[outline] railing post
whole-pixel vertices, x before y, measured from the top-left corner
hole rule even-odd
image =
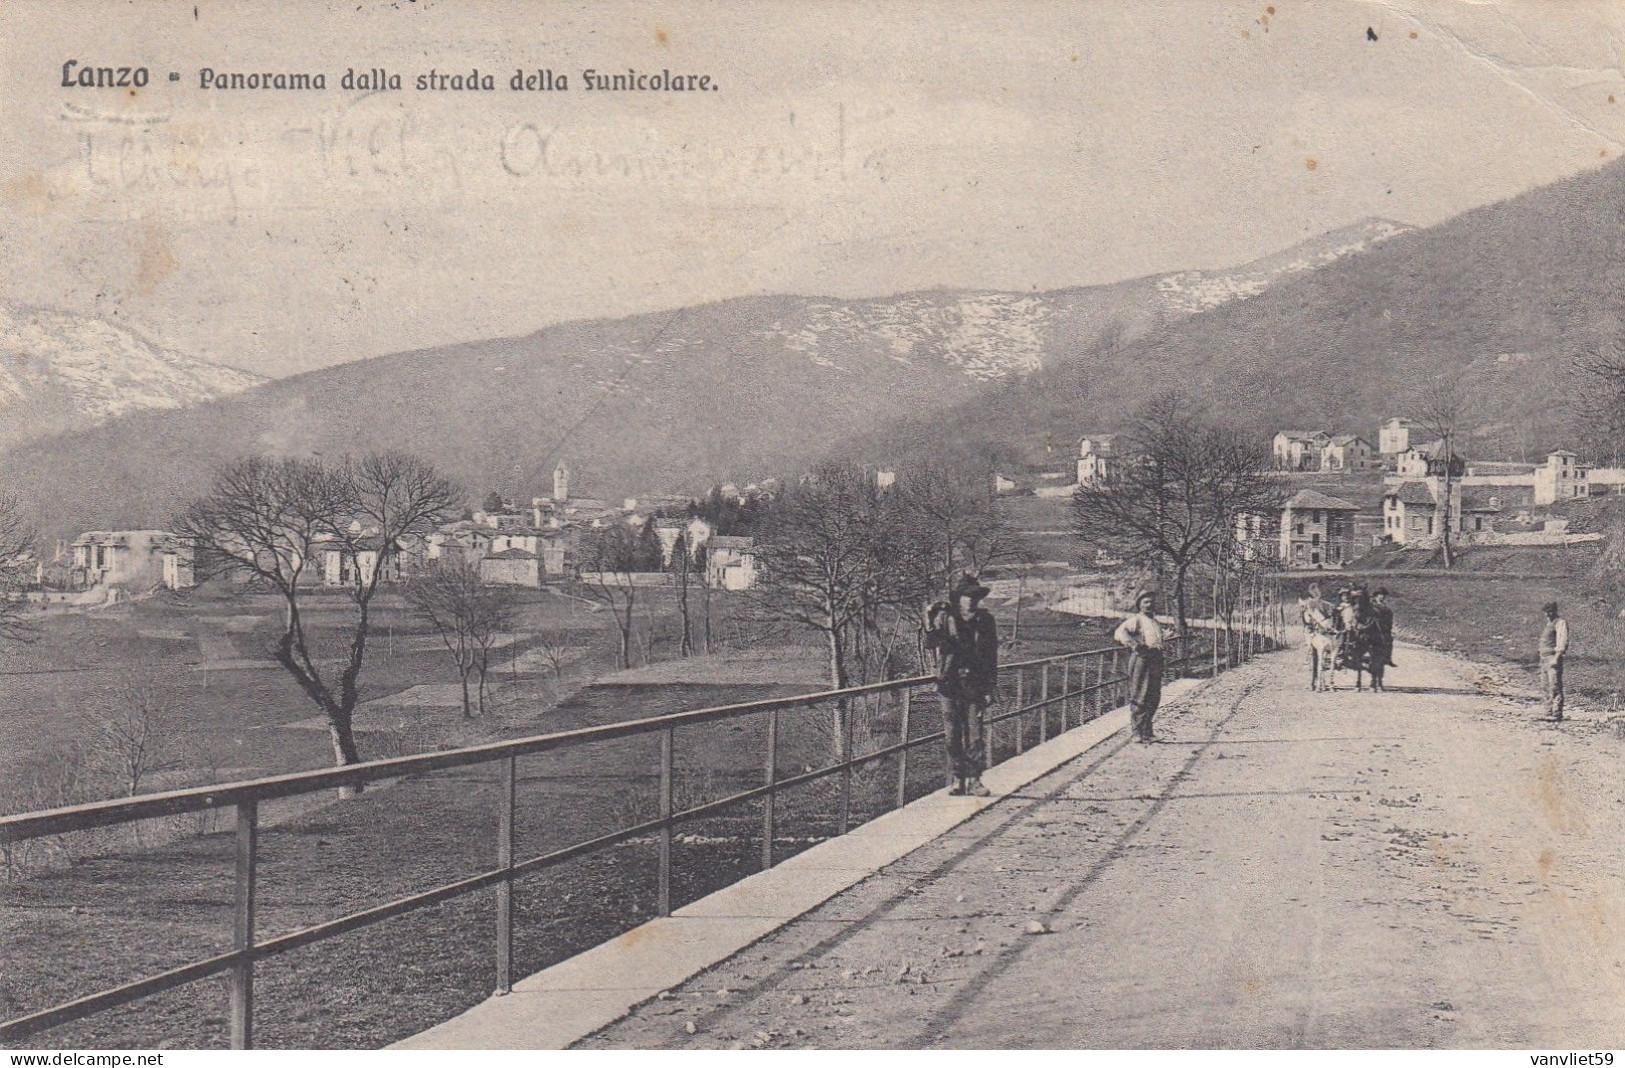
[[[1068,708],[1071,694],[1070,675],[1071,657],[1069,656],[1062,661],[1062,673],[1060,711],[1060,731],[1064,734],[1068,729]]]
[[[230,972],[230,1039],[232,1049],[251,1050],[253,1043],[253,993],[254,965],[253,956],[256,906],[255,889],[257,870],[257,801],[247,799],[236,806],[236,842],[233,949],[239,955]]]
[[[1097,717],[1106,710],[1106,693],[1104,688],[1106,667],[1107,653],[1103,651],[1096,656],[1096,677],[1093,691],[1094,713]]]
[[[1127,705],[1129,697],[1129,680],[1125,673],[1125,651],[1119,647],[1113,651],[1113,662],[1112,666],[1114,693],[1118,696],[1114,697],[1114,707],[1118,705]]]
[[[764,764],[764,777],[768,792],[764,798],[762,833],[762,866],[764,870],[773,867],[776,811],[776,779],[778,736],[778,708],[772,708],[768,713],[766,752]]]
[[[980,725],[982,737],[984,770],[993,767],[995,750],[994,735],[996,724],[993,717],[994,703],[990,702],[981,703],[980,712]],[[995,679],[995,696],[1000,693],[998,686],[997,679]],[[1002,707],[1002,699],[998,704]],[[971,739],[967,738],[967,745]]]
[[[496,886],[496,995],[506,995],[511,991],[513,979],[513,936],[512,907],[517,766],[517,756],[510,755],[502,762],[499,792],[499,812],[497,842],[498,866],[506,871],[506,878]]]
[[[1024,684],[1025,670],[1017,667],[1016,674],[1016,715],[1011,719],[1015,732],[1015,753],[1020,754],[1024,748],[1025,705]]]
[[[1039,706],[1039,741],[1042,745],[1048,738],[1048,727],[1049,707],[1047,703],[1049,692],[1049,673],[1050,665],[1047,660],[1041,667],[1041,676]]]
[[[844,835],[848,832],[850,825],[850,808],[852,777],[852,754],[851,750],[852,722],[855,713],[846,698],[837,700],[837,727],[839,734],[840,761],[842,766],[840,792],[839,823],[839,833]]]
[[[903,747],[899,751],[899,764],[897,790],[897,808],[903,807],[907,801],[907,783],[909,756],[908,744],[911,730],[911,717],[912,689],[904,689],[902,693],[901,723],[899,740]]]
[[[671,911],[671,881],[673,830],[671,819],[674,811],[673,792],[674,728],[668,727],[661,732],[659,787],[659,817],[662,822],[659,844],[657,912],[660,917],[669,916]]]

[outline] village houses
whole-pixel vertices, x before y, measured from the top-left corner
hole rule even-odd
[[[1409,446],[1394,457],[1394,475],[1401,480],[1407,480],[1445,477],[1447,469],[1451,478],[1459,478],[1465,474],[1466,464],[1464,458],[1451,449],[1447,459],[1445,442],[1441,439],[1429,443]]]
[[[164,530],[124,530],[120,531],[87,531],[70,543],[73,557],[71,583],[76,589],[103,586],[139,591],[162,587],[177,589],[193,586],[192,550],[183,540]]]
[[[1284,430],[1277,433],[1272,442],[1272,455],[1277,469],[1289,471],[1319,471],[1322,453],[1331,440],[1331,435],[1318,431],[1306,431]]]
[[[384,539],[375,534],[358,539],[353,548],[343,545],[331,545],[322,551],[322,584],[329,586],[366,585],[372,581],[385,545]],[[429,538],[418,534],[408,534],[396,539],[395,549],[390,555],[378,580],[383,583],[396,583],[421,568],[429,555]]]
[[[1079,442],[1079,458],[1077,462],[1077,485],[1092,487],[1102,485],[1116,475],[1121,459],[1118,449],[1119,436],[1114,434],[1093,434],[1083,436]]]
[[[1380,466],[1371,445],[1366,439],[1354,434],[1331,434],[1321,431],[1303,431],[1285,430],[1277,433],[1271,443],[1273,464],[1277,470],[1287,471],[1348,473],[1364,471]]]

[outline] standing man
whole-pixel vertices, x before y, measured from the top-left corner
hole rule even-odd
[[[1372,607],[1382,634],[1384,647],[1384,662],[1388,667],[1397,666],[1392,658],[1394,640],[1393,633],[1393,610],[1387,603],[1388,591],[1380,586],[1374,593]]]
[[[950,590],[950,600],[936,602],[927,610],[926,641],[937,653],[937,686],[943,709],[950,777],[949,794],[988,797],[989,791],[981,782],[981,734],[984,714],[997,688],[997,638],[995,617],[979,603],[990,592],[973,573],[961,573]]]
[[[1163,668],[1163,631],[1155,616],[1156,594],[1147,590],[1137,593],[1134,610],[1115,631],[1114,640],[1130,650],[1129,679],[1131,722],[1135,736],[1142,743],[1154,742],[1153,719],[1160,703]]]
[[[1560,616],[1558,602],[1552,601],[1542,606],[1546,621],[1539,643],[1539,659],[1546,714],[1545,719],[1554,722],[1561,722],[1563,718],[1564,700],[1563,668],[1568,642],[1567,622]]]

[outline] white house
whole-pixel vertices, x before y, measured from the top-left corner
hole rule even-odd
[[[1386,421],[1379,429],[1378,451],[1383,458],[1396,457],[1409,449],[1411,425],[1407,419],[1395,417]]]
[[[1081,486],[1097,486],[1114,476],[1120,461],[1118,449],[1118,435],[1110,434],[1084,435],[1079,442],[1079,458],[1077,462],[1077,483]]]
[[[162,583],[166,588],[174,590],[189,588],[195,585],[193,548],[187,540],[171,536],[163,542],[159,550],[162,569]]]
[[[1324,472],[1351,472],[1364,470],[1371,466],[1373,453],[1370,443],[1354,434],[1333,435],[1320,452],[1320,470]]]
[[[1237,547],[1243,559],[1249,561],[1274,561],[1279,551],[1279,537],[1280,515],[1276,513],[1242,512],[1236,516],[1235,535]]]
[[[753,538],[716,535],[709,539],[706,563],[706,580],[711,587],[735,591],[749,590],[756,582],[757,572]]]
[[[1399,482],[1442,477],[1446,474],[1446,447],[1441,439],[1426,444],[1409,446],[1395,458],[1395,473]],[[1466,470],[1465,460],[1452,450],[1449,457],[1448,466],[1453,477],[1462,477]]]
[[[347,586],[353,583],[370,584],[378,565],[384,540],[375,535],[360,540],[353,550],[341,546],[328,548],[323,551],[322,582],[329,586]],[[429,556],[428,538],[410,532],[398,539],[378,580],[383,583],[398,583],[407,573],[420,567]]]
[[[1580,463],[1576,454],[1565,450],[1549,453],[1545,462],[1535,468],[1533,504],[1546,505],[1590,497],[1589,476],[1589,466]]]
[[[691,555],[696,554],[700,548],[707,544],[715,533],[715,526],[703,518],[695,517],[686,519],[661,517],[656,519],[656,534],[661,547],[663,566],[669,566],[679,536],[683,538]]]
[[[353,552],[338,548],[328,548],[323,553],[323,583],[329,586],[348,586],[354,584],[364,586],[370,583],[377,566],[379,554],[377,548],[362,548]],[[395,557],[384,581],[399,579],[399,558]]]
[[[1409,480],[1386,486],[1383,507],[1383,535],[1397,544],[1429,544],[1443,535],[1443,518],[1441,513],[1442,479],[1430,478],[1425,480]],[[1451,495],[1450,508],[1451,533],[1458,534],[1462,531],[1461,517],[1463,496],[1458,486]]]
[[[1594,467],[1588,473],[1588,488],[1590,495],[1597,496],[1625,493],[1625,468],[1613,467]]]

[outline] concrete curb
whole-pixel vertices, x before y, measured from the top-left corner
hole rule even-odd
[[[509,995],[492,998],[447,1021],[390,1046],[395,1049],[562,1049],[626,1015],[631,1009],[729,957],[1073,759],[1099,745],[1127,726],[1129,710],[1122,706],[1000,764],[982,777],[992,794],[988,798],[952,797],[941,790],[879,817],[763,871],[518,982]],[[1164,689],[1165,705],[1186,698],[1207,680],[1175,680]]]

